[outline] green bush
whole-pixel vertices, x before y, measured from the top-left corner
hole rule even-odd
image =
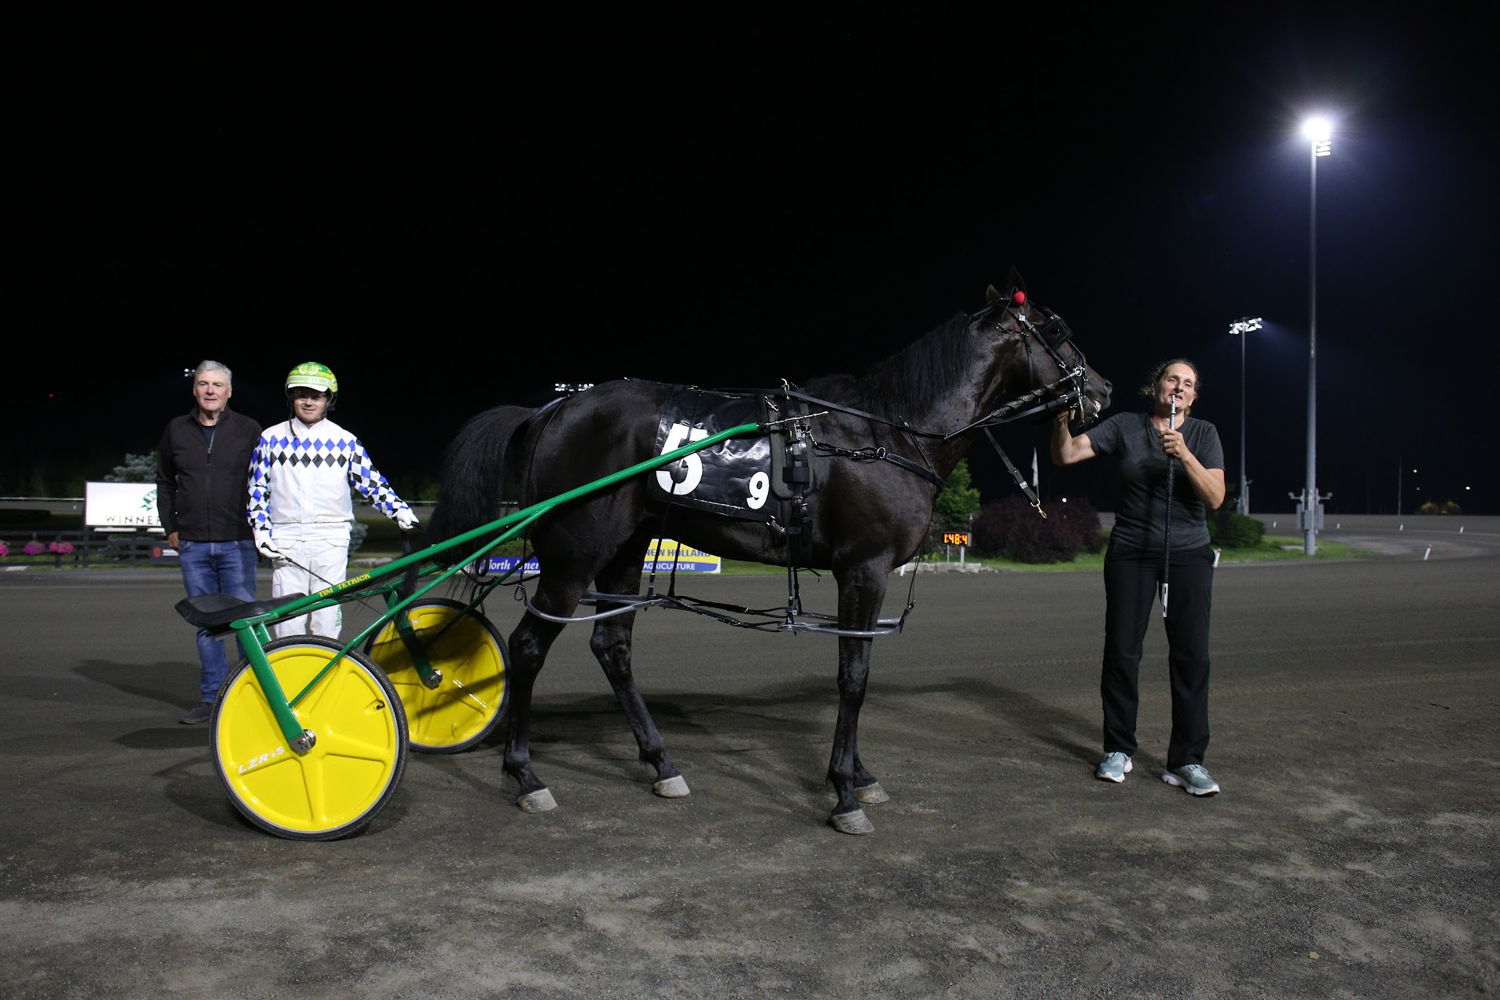
[[[165,539],[160,536],[154,536],[144,532],[110,533],[107,537],[104,545],[97,555],[98,559],[106,561],[125,561],[140,557],[142,551],[150,552],[155,546],[165,546]]]
[[[981,506],[979,489],[973,487],[971,476],[966,460],[961,460],[946,480],[935,501],[934,520],[940,531],[959,531],[966,530]]]
[[[1265,531],[1263,524],[1254,518],[1236,513],[1232,509],[1224,507],[1213,513],[1209,519],[1211,542],[1221,548],[1240,549],[1256,548],[1262,544]]]
[[[1098,512],[1087,500],[1079,498],[1066,502],[1056,500],[1043,503],[1048,516],[1044,518],[1019,494],[983,507],[973,523],[974,547],[976,554],[998,556],[1029,564],[1072,562],[1081,552],[1097,553],[1103,549],[1107,536],[1100,530]]]

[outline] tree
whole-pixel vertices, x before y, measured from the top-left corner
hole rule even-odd
[[[971,519],[980,509],[981,501],[979,490],[973,486],[966,460],[961,460],[948,477],[935,502],[934,519],[943,530],[968,530]]]
[[[145,454],[126,454],[123,463],[114,467],[110,473],[104,477],[103,482],[132,483],[155,483],[156,451]]]

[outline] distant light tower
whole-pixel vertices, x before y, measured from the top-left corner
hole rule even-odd
[[[1309,274],[1309,343],[1306,485],[1298,513],[1304,535],[1304,553],[1309,556],[1316,554],[1316,534],[1321,526],[1322,504],[1316,485],[1316,194],[1318,159],[1331,155],[1332,123],[1327,117],[1317,116],[1304,121],[1302,131],[1309,143],[1310,157]]]
[[[1398,471],[1398,485],[1396,507],[1396,512],[1398,516],[1402,514],[1403,510],[1402,497],[1402,490],[1407,472],[1404,461],[1399,464]],[[1409,470],[1412,476],[1418,475],[1419,471],[1416,467]],[[1415,491],[1420,492],[1420,486],[1417,486]]]
[[[1236,503],[1236,509],[1239,514],[1248,516],[1250,512],[1246,456],[1247,450],[1245,370],[1245,343],[1250,332],[1262,329],[1262,319],[1245,317],[1230,324],[1229,330],[1230,334],[1239,336],[1241,345],[1241,390],[1240,394],[1241,410],[1240,419],[1241,427],[1240,441],[1241,445],[1239,494]]]

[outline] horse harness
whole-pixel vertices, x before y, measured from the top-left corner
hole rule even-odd
[[[755,609],[677,596],[675,561],[667,594],[656,592],[657,561],[654,557],[645,595],[585,594],[581,604],[612,607],[580,618],[552,616],[533,606],[518,583],[526,608],[541,618],[565,623],[595,620],[654,605],[679,607],[738,627],[813,632],[868,639],[900,632],[915,602],[911,594],[899,618],[879,620],[873,630],[848,630],[837,626],[835,617],[802,611],[797,567],[810,566],[813,544],[810,495],[818,490],[819,468],[827,458],[889,462],[942,489],[946,481],[929,466],[879,446],[845,448],[817,440],[813,428],[815,419],[833,410],[899,429],[926,462],[920,438],[946,441],[977,428],[982,429],[1017,484],[1043,518],[1039,498],[990,432],[991,427],[1073,407],[1086,411],[1086,366],[1068,364],[1057,349],[1073,335],[1058,315],[1040,306],[1046,320],[1039,327],[1021,310],[1026,294],[1018,289],[972,316],[971,325],[983,322],[995,311],[1011,316],[1024,333],[1029,368],[1033,340],[1041,345],[1059,370],[1059,378],[1010,401],[962,428],[946,433],[922,430],[906,422],[806,394],[788,381],[772,391],[712,391],[686,386],[670,386],[659,422],[656,445],[658,455],[738,423],[757,422],[771,430],[764,438],[734,438],[655,471],[656,490],[648,489],[648,502],[661,507],[664,537],[671,508],[679,506],[767,524],[787,537],[789,592],[784,609]]]
[[[777,391],[713,391],[681,386],[670,387],[660,417],[656,446],[658,454],[740,422],[757,421],[770,429],[766,438],[733,440],[655,472],[658,490],[650,490],[651,501],[668,512],[675,505],[768,524],[787,538],[789,565],[809,565],[812,544],[810,495],[817,490],[821,466],[827,458],[888,462],[926,480],[940,490],[945,484],[924,454],[921,438],[945,441],[981,428],[1018,486],[1041,516],[1045,518],[1038,496],[992,434],[991,427],[1086,404],[1086,369],[1083,364],[1069,365],[1058,349],[1072,338],[1072,332],[1056,314],[1042,306],[1043,323],[1033,323],[1023,308],[1026,293],[1018,290],[993,302],[970,319],[971,326],[992,320],[998,326],[1009,315],[1024,336],[1028,367],[1034,372],[1033,342],[1040,345],[1056,366],[1059,377],[1012,400],[959,429],[945,433],[915,428],[904,419],[884,416],[808,394],[784,379]],[[817,440],[814,421],[832,410],[898,429],[922,458],[919,462],[881,446],[847,448]]]

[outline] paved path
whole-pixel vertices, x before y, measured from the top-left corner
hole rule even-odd
[[[561,806],[539,817],[517,811],[493,745],[455,756],[414,755],[392,804],[359,836],[335,843],[297,844],[254,831],[228,806],[208,757],[208,732],[174,724],[195,688],[192,631],[172,613],[179,583],[171,572],[0,574],[6,628],[0,661],[0,952],[2,997],[683,998],[1471,997],[1500,991],[1500,785],[1494,739],[1500,699],[1500,555],[1402,549],[1384,558],[1222,567],[1216,580],[1214,738],[1208,761],[1226,791],[1197,801],[1159,781],[1169,720],[1160,629],[1150,639],[1136,772],[1120,787],[1093,780],[1102,587],[1096,573],[922,575],[906,634],[878,641],[861,749],[893,799],[871,810],[875,834],[848,838],[824,825],[831,798],[822,782],[833,719],[834,642],[822,637],[745,633],[672,611],[646,612],[637,630],[638,677],[694,794],[683,801],[657,800],[581,630],[564,636],[540,682],[535,755]],[[765,606],[781,602],[782,579],[695,579],[690,593]],[[803,583],[809,609],[833,607],[828,579]],[[492,597],[491,613],[507,627],[515,618],[508,594]]]

